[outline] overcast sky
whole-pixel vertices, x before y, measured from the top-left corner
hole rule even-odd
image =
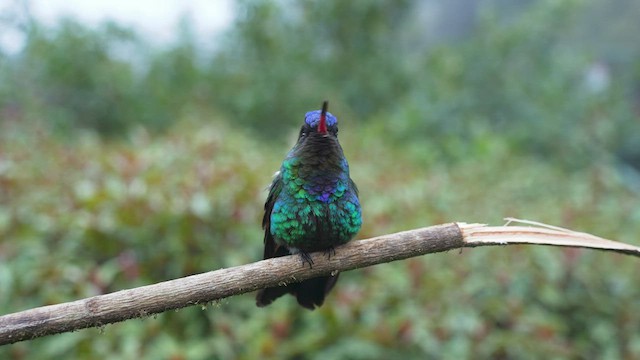
[[[193,29],[200,35],[210,35],[220,31],[229,25],[232,19],[233,11],[233,0],[164,0],[160,1],[148,0],[30,0],[28,3],[32,14],[39,20],[47,24],[54,24],[58,18],[65,16],[71,16],[90,26],[98,24],[106,19],[112,19],[123,25],[130,25],[137,29],[141,34],[155,42],[163,43],[173,39],[176,25],[180,18],[186,14],[193,20]],[[15,10],[20,0],[0,0],[0,11]],[[4,44],[20,41],[5,34],[0,41]]]

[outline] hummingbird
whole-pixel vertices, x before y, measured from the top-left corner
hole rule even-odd
[[[337,118],[327,111],[328,102],[324,101],[321,109],[307,112],[296,143],[286,156],[270,187],[265,205],[262,226],[265,232],[264,239],[264,259],[296,254],[301,254],[303,267],[307,262],[311,268],[313,264],[309,252],[323,251],[330,256],[335,253],[334,247],[348,242],[356,235],[362,224],[361,208],[356,185],[350,177],[348,164],[338,139],[338,131]],[[263,289],[258,292],[256,299],[257,306],[265,307],[281,296],[289,293],[296,297],[298,303],[305,308],[312,310],[322,305],[326,296],[335,285],[339,274],[333,274],[282,286]]]

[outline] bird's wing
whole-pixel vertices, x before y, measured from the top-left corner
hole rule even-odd
[[[349,182],[350,188],[354,191],[356,196],[359,196],[359,191],[354,181],[350,178],[349,177]]]
[[[270,220],[272,211],[275,203],[282,189],[282,177],[279,171],[277,172],[269,189],[269,193],[266,201],[264,207],[265,212],[263,217],[262,226],[265,232],[264,241],[264,259],[281,256],[290,254],[285,248],[281,247],[276,244],[270,231]]]

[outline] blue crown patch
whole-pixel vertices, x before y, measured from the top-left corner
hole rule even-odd
[[[322,110],[315,110],[313,111],[307,112],[305,115],[305,123],[312,127],[317,127],[320,119],[321,111]],[[333,126],[337,124],[337,118],[333,115],[327,111],[326,115],[326,119],[327,127],[329,127]]]

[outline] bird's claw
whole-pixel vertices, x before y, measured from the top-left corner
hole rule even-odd
[[[311,257],[307,252],[302,251],[300,252],[303,268],[306,262],[307,263],[308,263],[311,270],[312,268],[314,263]]]
[[[332,246],[328,248],[324,251],[324,253],[327,258],[327,260],[330,260],[331,258],[331,256],[335,256],[336,252],[334,247]]]

